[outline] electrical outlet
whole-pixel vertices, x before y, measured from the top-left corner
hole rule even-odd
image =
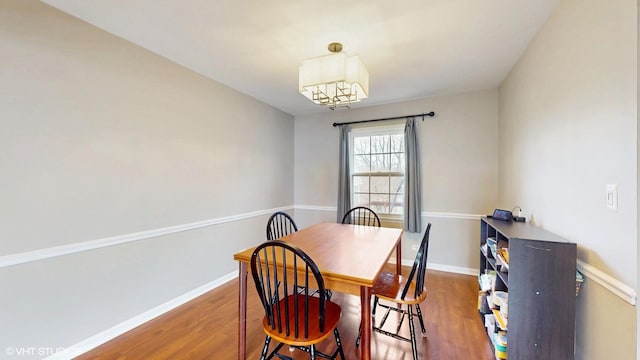
[[[607,208],[610,210],[617,210],[618,206],[618,200],[617,185],[615,184],[607,184],[606,187],[606,194]]]

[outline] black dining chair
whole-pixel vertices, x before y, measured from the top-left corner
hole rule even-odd
[[[266,236],[267,240],[273,240],[278,239],[284,236],[294,232],[298,231],[297,225],[293,219],[290,215],[282,211],[278,211],[271,215],[267,222],[266,231]]]
[[[336,360],[339,353],[341,360],[345,358],[337,325],[341,317],[341,306],[326,299],[324,280],[316,264],[305,252],[289,243],[278,240],[272,240],[259,245],[252,254],[250,262],[252,276],[265,314],[263,321],[263,330],[266,336],[260,360],[271,359],[274,355],[281,359],[291,358],[278,353],[285,343],[291,347],[303,350],[309,353],[312,360],[317,356]],[[332,354],[326,354],[316,350],[316,345],[329,337],[332,332],[335,337],[337,348]],[[272,338],[280,343],[267,355]],[[318,296],[312,296],[309,284],[317,288]],[[297,288],[305,288],[301,294]]]
[[[380,227],[381,225],[380,219],[374,211],[367,207],[362,206],[358,206],[351,209],[343,216],[342,220],[342,224],[349,224],[360,225],[375,226]]]
[[[275,240],[294,232],[298,231],[297,225],[292,217],[288,214],[282,211],[278,211],[271,215],[267,222],[266,229],[266,234],[267,240]],[[298,289],[301,291],[303,289]]]
[[[376,281],[373,288],[374,304],[372,309],[373,323],[373,331],[401,340],[410,342],[412,346],[413,360],[418,359],[415,330],[413,320],[416,314],[421,328],[422,337],[427,337],[421,309],[419,304],[425,300],[427,295],[425,283],[426,270],[431,222],[427,227],[414,261],[410,274],[406,277],[394,273],[382,272]],[[401,314],[395,332],[386,331],[383,327],[391,311]],[[410,339],[399,334],[405,316],[407,316],[410,333]],[[387,309],[378,326],[375,317],[377,306]],[[360,333],[356,342],[356,347],[360,344]],[[393,303],[392,305],[385,304],[380,300]],[[414,305],[416,310],[414,314]]]

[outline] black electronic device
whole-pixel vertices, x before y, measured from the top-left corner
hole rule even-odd
[[[495,209],[492,216],[491,216],[493,219],[507,221],[511,221],[513,220],[513,216],[511,211],[507,210],[499,209]]]

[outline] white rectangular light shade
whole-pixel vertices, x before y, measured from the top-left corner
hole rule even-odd
[[[368,97],[369,79],[369,75],[367,71],[361,61],[359,56],[351,56],[346,59],[346,82],[354,86],[358,87],[358,96],[360,99]]]
[[[343,53],[338,53],[304,60],[299,72],[299,91],[308,98],[316,103],[320,103],[317,98],[314,98],[314,91],[320,91],[332,98],[336,93],[336,84],[342,84],[339,86],[346,86],[351,89],[351,93],[356,95],[350,102],[357,102],[364,98],[368,97],[369,76],[358,56],[353,56],[349,57]]]

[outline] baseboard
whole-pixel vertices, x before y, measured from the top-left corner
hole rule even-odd
[[[479,274],[479,269],[469,268],[460,267],[433,263],[427,262],[427,269],[446,272],[451,273],[476,276]],[[402,265],[408,267],[412,267],[415,260],[407,259],[402,259]],[[390,260],[390,263],[395,263],[395,258]]]
[[[477,276],[479,275],[479,269],[459,267],[439,264],[427,263],[427,268],[433,270],[446,272],[466,275]]]
[[[212,290],[238,277],[238,272],[234,271],[211,282],[203,285],[178,297],[153,308],[141,314],[114,326],[89,338],[46,358],[46,360],[69,360],[81,354],[89,351],[135,328],[188,302],[207,292]]]

